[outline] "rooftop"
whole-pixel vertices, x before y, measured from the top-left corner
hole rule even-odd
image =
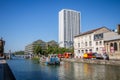
[[[90,34],[94,32],[103,28],[107,28],[109,30],[107,27],[99,27],[101,28],[94,29],[80,34],[74,37],[82,36],[88,34]]]

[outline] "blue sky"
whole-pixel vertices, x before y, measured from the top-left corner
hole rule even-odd
[[[53,40],[58,41],[58,12],[62,9],[71,9],[79,11],[81,14],[81,32],[85,32],[86,31],[104,26],[105,26],[111,29],[116,29],[117,24],[120,24],[120,1],[118,0],[0,0],[0,37],[4,37],[2,38],[6,41],[5,48],[5,52],[8,52],[9,50],[16,51],[20,50],[24,50],[25,46],[31,43],[36,40],[41,39],[47,42],[48,41]]]

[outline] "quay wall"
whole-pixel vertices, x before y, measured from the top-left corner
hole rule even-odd
[[[72,58],[74,59],[69,59],[63,58],[62,61],[75,62],[85,63],[98,64],[111,65],[113,65],[120,66],[120,60],[105,60],[91,59],[78,59]]]
[[[7,63],[5,64],[4,65],[4,80],[16,80],[14,75],[13,75],[12,71]]]
[[[6,62],[5,60],[0,60],[1,72],[2,75],[0,79],[3,80],[16,80],[14,75],[13,75],[12,71],[9,66]]]

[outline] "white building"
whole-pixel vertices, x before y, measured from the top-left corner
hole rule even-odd
[[[77,11],[68,9],[64,9],[60,11],[59,14],[59,47],[64,47],[68,48],[72,46],[73,46],[73,39],[75,35],[79,35],[80,31],[80,13]]]
[[[105,51],[104,42],[104,37],[105,39],[104,33],[111,32],[111,30],[109,30],[109,29],[105,27],[100,27],[102,28],[95,29],[81,34],[74,37],[74,50],[75,58],[78,57],[78,58],[83,57],[83,54],[87,52],[88,54],[88,52],[92,52],[103,53]]]

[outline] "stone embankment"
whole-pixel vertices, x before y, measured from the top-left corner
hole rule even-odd
[[[66,58],[62,59],[62,61],[75,62],[86,63],[99,64],[109,65],[113,65],[120,66],[120,60],[105,60],[91,59],[74,59],[76,58],[68,59],[64,59]]]
[[[0,60],[0,80],[16,80],[10,68],[6,62],[5,60]]]

